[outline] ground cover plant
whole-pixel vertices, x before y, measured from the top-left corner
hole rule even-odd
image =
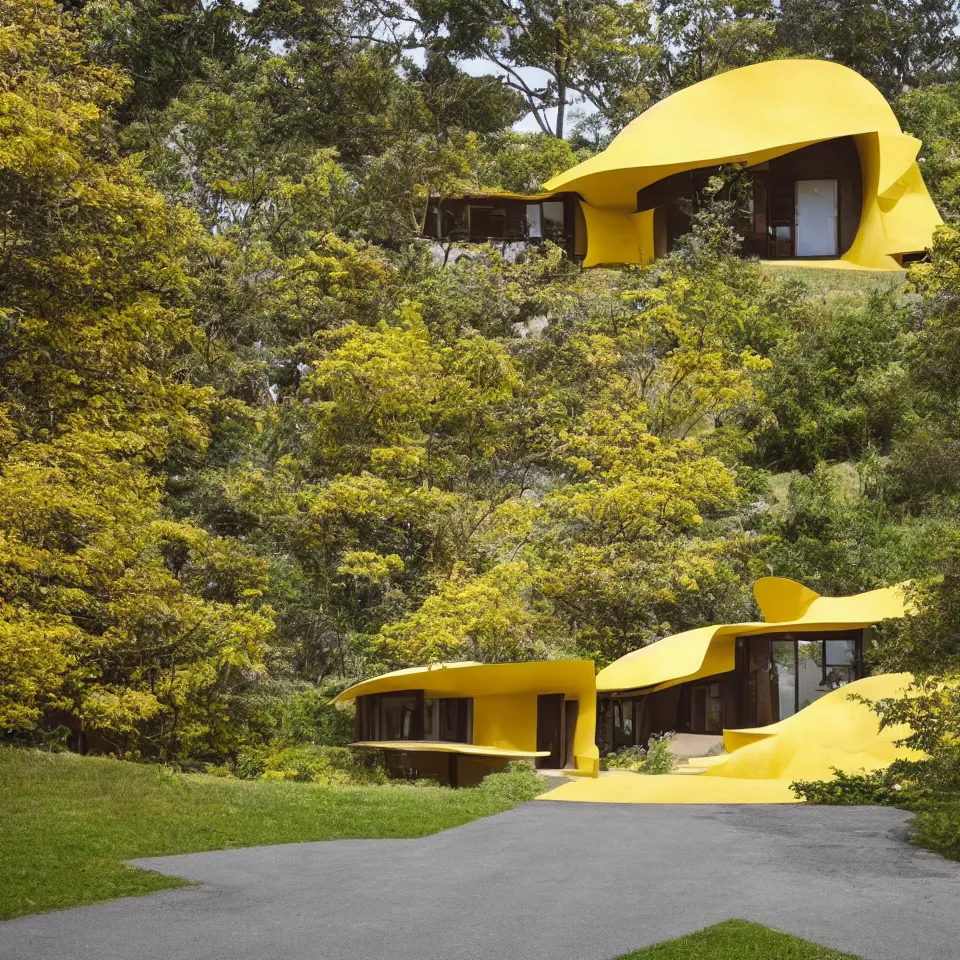
[[[430,785],[395,784],[360,787],[334,787],[283,781],[247,781],[175,772],[171,768],[100,758],[0,748],[0,907],[0,919],[97,902],[182,885],[182,881],[124,865],[124,861],[133,858],[265,844],[352,838],[399,838],[424,836],[503,811],[542,792],[544,781],[525,764],[490,777],[480,787],[457,790]]]
[[[858,960],[853,955],[839,952],[742,920],[730,920],[678,939],[625,955],[617,960]]]

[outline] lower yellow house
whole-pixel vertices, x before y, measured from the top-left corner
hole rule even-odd
[[[358,683],[337,696],[336,702],[356,701],[356,745],[384,749],[393,767],[409,776],[427,776],[454,786],[474,785],[493,770],[502,769],[510,760],[531,759],[538,767],[594,777],[598,773],[599,753],[594,740],[596,724],[596,693],[594,664],[590,661],[548,661],[504,664],[451,663],[401,670]]]
[[[401,670],[357,683],[335,699],[356,704],[356,745],[384,750],[394,771],[412,777],[426,776],[454,786],[472,785],[512,760],[528,760],[539,768],[594,778],[599,774],[599,756],[626,746],[644,745],[652,734],[672,732],[722,736],[729,756],[728,769],[709,769],[708,774],[746,779],[769,779],[770,770],[820,770],[828,777],[831,737],[839,754],[888,762],[896,755],[891,733],[876,731],[876,719],[864,705],[852,706],[839,690],[849,684],[874,685],[888,697],[910,680],[904,676],[866,679],[865,649],[869,649],[871,628],[883,620],[903,617],[909,609],[902,585],[845,597],[824,597],[792,580],[770,576],[756,581],[754,592],[763,620],[703,627],[670,636],[626,655],[596,674],[592,661],[553,661],[499,664],[451,663]],[[807,723],[790,720],[815,704]],[[854,735],[856,749],[839,742]]]

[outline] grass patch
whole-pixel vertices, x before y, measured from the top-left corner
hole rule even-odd
[[[852,295],[868,296],[875,292],[894,293],[902,290],[906,282],[906,274],[893,271],[856,270],[844,269],[799,267],[787,265],[763,263],[764,271],[785,280],[801,280],[807,289],[808,296],[828,298],[839,295]]]
[[[730,920],[678,939],[626,955],[618,960],[858,960],[854,955],[842,953],[742,920]]]
[[[915,815],[909,825],[909,840],[917,845],[932,850],[952,859],[960,860],[960,799],[943,801],[926,801],[915,809]]]
[[[0,914],[0,919],[81,905],[184,885],[184,881],[125,866],[122,861],[135,858],[289,842],[360,838],[411,838],[424,836],[506,810],[528,796],[517,790],[512,774],[501,775],[478,788],[455,790],[431,786],[392,785],[365,787],[326,787],[300,783],[228,780],[210,776],[177,774],[166,768],[108,759],[0,748]]]

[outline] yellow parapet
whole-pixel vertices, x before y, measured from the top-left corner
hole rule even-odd
[[[728,163],[755,166],[812,144],[852,135],[860,157],[863,189],[860,225],[854,241],[839,262],[868,269],[900,270],[897,255],[925,250],[941,220],[928,194],[915,158],[921,142],[903,133],[894,114],[881,93],[866,78],[835,62],[787,59],[752,65],[720,74],[671,95],[637,117],[614,140],[606,150],[552,179],[544,187],[550,192],[573,191],[581,196],[588,225],[586,266],[604,263],[646,263],[653,232],[636,220],[638,191],[672,174]],[[823,260],[809,262],[829,267],[838,261]]]

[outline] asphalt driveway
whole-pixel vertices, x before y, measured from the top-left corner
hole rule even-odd
[[[907,814],[891,809],[788,806],[679,806],[557,803],[542,801],[421,840],[338,841],[266,847],[142,860],[137,865],[198,881],[200,886],[0,923],[0,958],[7,960],[341,960],[602,960],[733,917],[750,920],[874,960],[956,960],[960,954],[960,865],[909,846],[902,840]]]

